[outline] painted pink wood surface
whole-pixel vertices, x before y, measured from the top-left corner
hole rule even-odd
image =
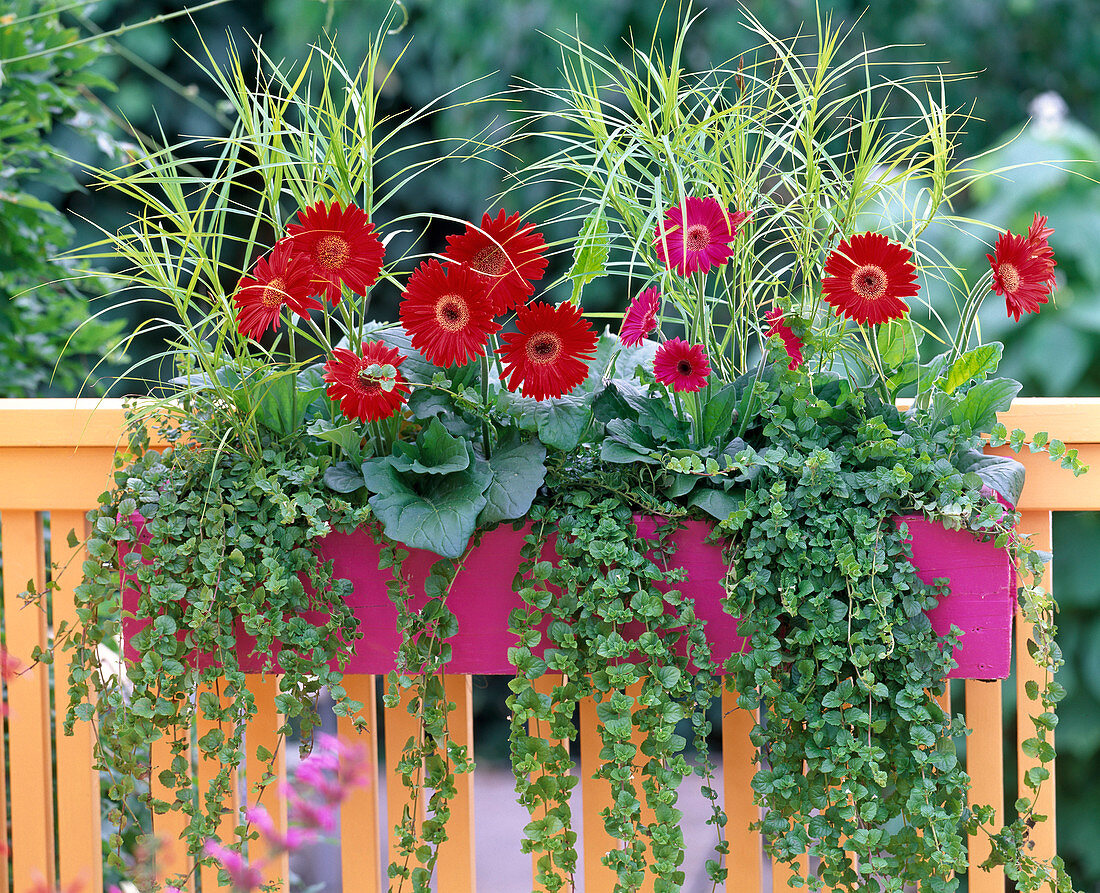
[[[916,515],[897,519],[908,524],[917,574],[927,583],[939,578],[950,579],[950,594],[928,615],[936,632],[944,635],[953,624],[963,631],[952,677],[983,679],[1007,678],[1009,670],[1011,626],[1015,596],[1015,572],[1006,551],[979,541],[967,531],[949,531]],[[508,629],[508,613],[524,605],[512,589],[524,533],[504,525],[485,534],[460,571],[448,597],[448,605],[458,618],[459,634],[451,640],[453,655],[448,671],[460,674],[511,674],[506,651],[517,642]],[[350,579],[354,588],[349,600],[364,632],[346,669],[350,673],[384,673],[394,668],[394,656],[400,641],[394,608],[385,589],[386,572],[377,570],[379,547],[364,529],[348,534],[331,534],[318,542],[319,557],[334,560],[334,575]],[[737,621],[721,610],[722,580],[727,569],[719,546],[704,542],[710,526],[693,520],[672,537],[678,547],[674,560],[688,575],[678,588],[696,601],[696,614],[705,621],[714,659],[719,662],[748,645],[737,633]],[[242,629],[237,628],[238,656],[246,673],[275,668],[270,656],[255,653]],[[437,555],[413,549],[404,567],[411,580],[410,592],[422,592],[422,583]],[[129,638],[149,621],[126,620],[127,657],[136,659]],[[124,587],[124,609],[131,613],[137,608],[137,591]],[[652,537],[655,525],[651,518],[638,517],[639,536]],[[546,558],[554,557],[548,546]]]

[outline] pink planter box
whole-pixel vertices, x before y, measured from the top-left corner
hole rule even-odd
[[[949,675],[956,678],[1003,679],[1009,674],[1011,632],[1016,590],[1015,572],[1006,550],[981,542],[967,531],[949,531],[918,516],[898,518],[909,525],[914,562],[921,580],[950,579],[950,594],[928,615],[935,631],[944,635],[953,623],[964,632],[955,656],[959,666]],[[454,582],[447,603],[458,619],[459,632],[451,641],[453,656],[448,672],[467,674],[512,674],[506,651],[517,642],[508,629],[508,614],[524,604],[512,588],[524,534],[504,525],[484,535]],[[386,595],[385,580],[389,572],[377,570],[379,547],[365,530],[330,535],[318,542],[319,557],[333,560],[335,576],[350,579],[354,588],[349,600],[365,633],[344,672],[378,674],[392,670],[401,638],[396,627],[397,610]],[[693,520],[673,537],[678,546],[675,562],[686,569],[688,578],[677,586],[696,601],[696,614],[705,621],[714,659],[719,663],[748,645],[737,633],[737,621],[721,610],[722,580],[727,568],[719,546],[705,543],[709,525]],[[437,555],[414,549],[405,564],[413,592],[422,591],[422,583]],[[238,655],[245,672],[261,672],[271,660],[254,652],[242,630],[238,629]],[[146,624],[131,618],[124,621],[127,659],[137,659],[129,643],[130,636]],[[133,615],[138,597],[133,588],[123,587],[123,609]],[[651,537],[655,526],[651,518],[639,517],[639,535]]]

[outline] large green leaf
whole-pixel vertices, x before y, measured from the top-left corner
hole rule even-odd
[[[1011,457],[988,455],[978,450],[969,450],[959,456],[958,468],[965,473],[976,473],[984,484],[1000,494],[1013,505],[1018,505],[1025,480],[1025,466]]]
[[[255,407],[256,420],[280,436],[288,436],[300,430],[310,403],[322,392],[318,385],[300,389],[296,374],[287,373],[268,377],[249,385],[250,395]]]
[[[958,403],[950,408],[951,419],[957,424],[969,423],[973,432],[987,432],[996,421],[997,412],[1005,411],[1010,408],[1013,400],[1022,387],[1020,383],[1010,379],[994,379],[976,383]]]
[[[907,318],[891,320],[878,328],[877,335],[878,348],[885,371],[900,369],[917,361],[917,352],[923,333]]]
[[[438,475],[447,475],[468,468],[471,460],[466,441],[450,434],[438,418],[433,416],[427,428],[421,432],[415,443],[400,442],[394,443],[394,453],[388,460],[394,469],[403,473]]]
[[[595,356],[589,367],[589,376],[584,386],[588,389],[596,391],[606,379],[638,380],[640,370],[651,370],[657,347],[657,342],[647,339],[635,347],[625,346],[618,337],[605,328],[604,332],[600,334]]]
[[[726,385],[713,394],[706,402],[703,408],[703,441],[709,443],[717,438],[721,438],[729,432],[736,420],[736,411],[742,395],[741,390],[737,385],[732,383]]]
[[[545,465],[546,449],[538,439],[532,439],[507,444],[497,449],[487,463],[492,472],[492,482],[485,494],[487,502],[476,521],[479,526],[522,517],[527,513],[539,488],[545,479]]]
[[[587,217],[579,233],[573,266],[568,277],[573,283],[572,302],[578,304],[584,286],[595,279],[606,275],[606,266],[609,254],[608,224],[598,209]]]
[[[981,379],[997,370],[1004,349],[999,342],[989,343],[965,352],[949,367],[942,389],[949,394],[961,386],[975,379]]]
[[[485,492],[492,482],[493,474],[487,464],[474,462],[467,469],[431,480],[431,485],[420,494],[405,477],[397,472],[387,460],[369,460],[363,467],[364,478],[372,493],[369,503],[376,516],[382,523],[387,536],[411,548],[425,549],[446,558],[457,558],[462,554],[476,527],[478,515],[487,503]]]
[[[498,406],[512,415],[523,430],[537,432],[539,439],[548,447],[569,452],[577,446],[592,417],[591,395],[583,392],[575,392],[566,396],[538,401],[502,391],[498,398]]]
[[[343,494],[352,493],[364,487],[365,483],[361,464],[356,464],[346,461],[341,461],[326,469],[324,476],[324,482],[330,489]]]
[[[360,422],[350,421],[340,425],[334,425],[326,419],[318,418],[312,421],[306,429],[306,433],[321,440],[333,443],[339,446],[344,456],[357,467],[363,459],[363,450],[362,446],[363,434]]]
[[[691,505],[697,507],[719,520],[724,521],[734,512],[741,507],[744,501],[743,494],[739,492],[731,493],[711,488],[695,491],[690,501]]]

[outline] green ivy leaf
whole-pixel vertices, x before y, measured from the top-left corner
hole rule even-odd
[[[477,519],[478,527],[506,520],[516,519],[524,516],[530,507],[545,477],[546,471],[545,467],[546,449],[538,440],[532,439],[506,445],[497,449],[486,462],[492,472],[492,482],[485,493],[486,503]]]

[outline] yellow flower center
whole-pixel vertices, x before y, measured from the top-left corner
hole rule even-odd
[[[711,239],[711,234],[709,228],[702,224],[695,224],[688,228],[685,239],[685,243],[687,250],[696,252],[705,250],[709,246]]]
[[[865,300],[875,301],[883,297],[887,290],[888,278],[884,270],[876,265],[865,265],[858,268],[851,277],[851,286],[853,291]]]
[[[539,332],[529,339],[526,346],[526,353],[529,360],[533,363],[539,365],[545,365],[552,364],[560,355],[562,351],[562,339],[553,332]]]
[[[1014,265],[1007,263],[1002,263],[998,268],[998,273],[1004,290],[1011,294],[1016,292],[1020,288],[1021,278],[1019,272]]]
[[[506,259],[504,252],[494,244],[479,250],[470,263],[471,268],[482,274],[496,277],[501,275],[505,269]]]
[[[346,239],[339,235],[332,234],[322,237],[317,243],[314,251],[316,263],[323,271],[334,271],[343,268],[350,254],[350,246]]]
[[[281,306],[286,301],[286,285],[284,280],[280,277],[273,277],[266,285],[261,296],[261,304],[267,308],[275,308]]]
[[[466,302],[458,295],[451,294],[443,296],[438,300],[435,306],[435,318],[438,325],[443,329],[449,332],[459,332],[468,324],[470,317],[470,312]]]

